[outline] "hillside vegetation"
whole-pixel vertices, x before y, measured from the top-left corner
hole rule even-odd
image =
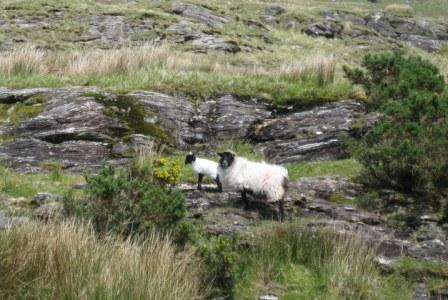
[[[195,0],[181,1],[145,0],[1,0],[0,5],[0,299],[98,299],[203,300],[392,299],[446,299],[448,287],[448,94],[448,0],[415,1],[249,0]],[[283,165],[289,172],[288,195],[281,204],[287,214],[284,222],[278,222],[277,203],[269,203],[255,192],[245,204],[242,194],[230,188],[218,193],[214,178],[205,178],[202,189],[197,188],[198,176],[184,161],[188,152],[217,162],[219,152],[230,150],[251,160]]]

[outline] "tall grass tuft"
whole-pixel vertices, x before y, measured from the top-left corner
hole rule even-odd
[[[313,285],[320,285],[315,294],[308,294],[309,298],[329,297],[329,299],[380,299],[381,286],[380,275],[374,264],[374,249],[356,234],[340,233],[333,229],[313,229],[297,223],[271,224],[256,230],[249,238],[248,243],[250,247],[244,255],[241,263],[242,269],[239,280],[246,290],[249,281],[249,288],[262,289],[266,286],[276,286],[285,276],[285,271],[294,267],[305,268],[305,273],[312,277]]]
[[[0,232],[0,299],[155,299],[165,300],[178,299],[202,299],[199,265],[192,258],[192,253],[186,251],[178,253],[168,238],[153,233],[143,242],[126,240],[110,235],[101,240],[96,237],[91,226],[73,221],[66,221],[60,224],[30,224],[13,228]]]
[[[279,72],[280,77],[284,77],[289,78],[294,80],[298,80],[305,81],[314,79],[318,81],[319,85],[322,85],[334,82],[336,67],[336,61],[333,57],[329,56],[313,56],[305,61],[303,60],[299,61],[287,62],[282,63],[280,67]]]
[[[47,74],[49,70],[48,71],[48,67],[44,61],[47,53],[43,50],[37,49],[34,47],[28,45],[23,47],[2,53],[0,56],[0,72],[10,75],[21,73],[25,73],[26,74],[30,73]]]
[[[407,17],[411,17],[414,15],[414,11],[412,7],[410,5],[402,4],[390,4],[385,7],[385,11],[391,14],[398,16]]]

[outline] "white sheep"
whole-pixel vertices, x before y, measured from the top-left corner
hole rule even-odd
[[[284,211],[283,206],[288,187],[288,171],[283,167],[262,162],[254,162],[242,157],[237,156],[231,151],[227,151],[218,154],[220,158],[218,171],[218,175],[224,187],[230,188],[240,191],[247,208],[248,204],[247,193],[259,196],[265,196],[267,202],[272,203],[278,202],[278,215],[281,221],[284,217]]]
[[[207,159],[197,158],[194,154],[190,152],[186,157],[185,164],[191,164],[192,169],[198,176],[198,184],[197,186],[198,190],[202,190],[202,181],[204,176],[208,176],[215,180],[218,187],[218,191],[222,193],[222,187],[218,173],[218,163]]]

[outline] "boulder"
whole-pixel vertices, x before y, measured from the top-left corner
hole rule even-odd
[[[177,14],[181,15],[187,18],[195,20],[213,27],[220,27],[229,22],[229,20],[223,17],[215,15],[211,10],[201,6],[191,4],[177,3],[172,3],[172,11]]]
[[[416,233],[416,240],[419,242],[427,241],[432,240],[438,240],[445,241],[446,239],[446,235],[443,229],[435,224],[436,223],[431,223],[420,226]]]
[[[343,29],[343,25],[338,22],[339,21],[331,20],[323,20],[307,25],[303,30],[303,32],[307,35],[314,37],[319,37],[321,36],[327,38],[333,38],[338,37],[341,33]]]
[[[181,43],[186,43],[188,42],[197,47],[201,49],[207,49],[226,52],[235,53],[241,51],[241,49],[236,42],[223,38],[219,36],[209,34],[193,29],[191,24],[188,22],[183,21],[170,25],[167,29],[167,31],[176,35],[176,42]]]
[[[340,158],[345,155],[340,146],[339,136],[344,133],[350,133],[355,122],[362,117],[365,119],[366,113],[366,107],[358,102],[350,100],[341,100],[343,101],[333,102],[319,106],[309,110],[277,115],[275,118],[267,118],[253,125],[248,132],[248,137],[253,141],[257,143],[257,148],[265,154],[272,162],[281,163],[307,161],[313,161]],[[365,122],[365,126],[374,124],[373,120],[370,122]]]
[[[57,202],[49,202],[51,203],[44,204],[39,207],[34,211],[34,215],[39,219],[44,221],[48,221],[48,220],[57,218],[62,216],[63,207],[61,203]]]
[[[156,30],[156,23],[151,19],[144,19],[137,22],[131,22],[127,21],[125,16],[119,15],[94,15],[88,17],[88,19],[83,18],[77,21],[88,24],[86,29],[82,34],[72,38],[68,38],[69,42],[85,44],[101,48],[116,48],[118,46],[128,45],[134,41],[143,40],[147,42],[150,40],[157,41],[159,37]]]
[[[286,9],[282,6],[277,4],[271,4],[267,6],[266,6],[264,11],[265,15],[274,16],[278,16],[286,13]]]
[[[32,198],[30,203],[33,205],[40,205],[44,203],[51,202],[59,202],[63,199],[62,198],[60,195],[56,195],[48,192],[39,192]]]

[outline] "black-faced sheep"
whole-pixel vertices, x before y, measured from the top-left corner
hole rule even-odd
[[[247,193],[259,196],[264,196],[266,201],[270,203],[278,203],[278,216],[281,221],[284,217],[284,210],[283,206],[288,187],[288,171],[283,167],[262,162],[254,162],[242,157],[240,157],[231,151],[227,151],[218,154],[220,158],[218,171],[218,175],[224,187],[230,188],[240,191],[247,208],[248,204]]]
[[[218,163],[207,159],[197,158],[194,154],[190,152],[186,157],[185,164],[190,164],[193,170],[198,176],[198,184],[197,186],[198,190],[202,190],[202,181],[204,176],[208,176],[215,180],[218,187],[218,191],[222,193],[222,187],[220,179],[218,173]]]

